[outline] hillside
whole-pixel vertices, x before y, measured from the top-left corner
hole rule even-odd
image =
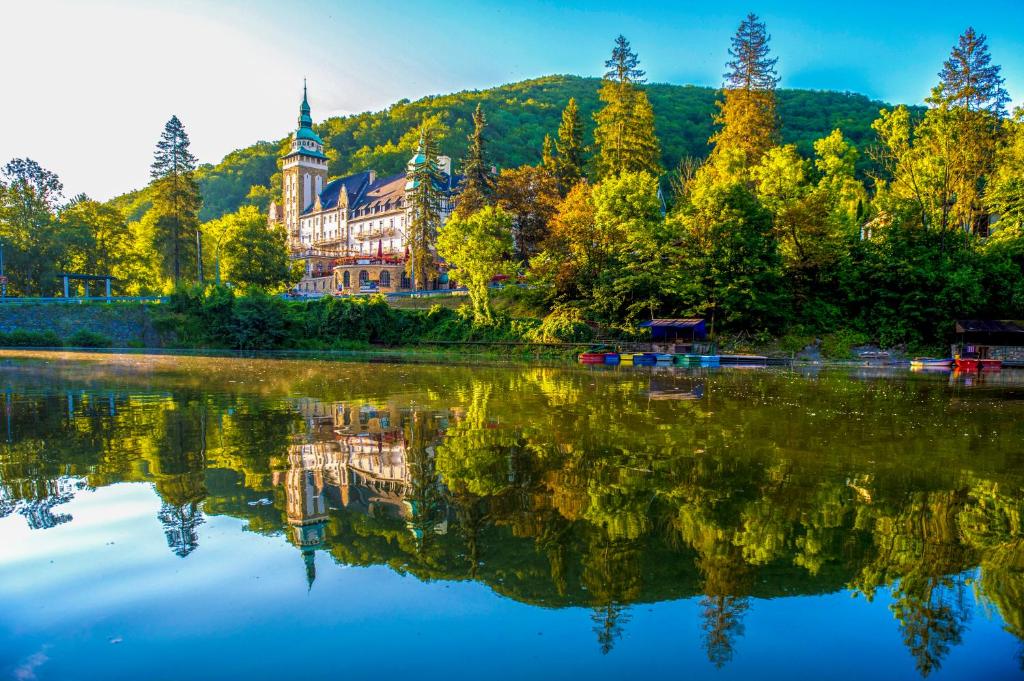
[[[438,116],[448,129],[440,144],[441,152],[457,159],[463,155],[472,112],[479,101],[488,115],[490,150],[493,162],[504,168],[539,161],[543,136],[556,131],[563,107],[571,96],[577,99],[590,138],[600,79],[561,75],[546,77],[475,91],[428,97],[413,102],[402,100],[383,111],[331,118],[315,126],[329,152],[331,177],[371,168],[384,175],[402,170],[415,140],[407,133],[426,116]],[[827,91],[781,90],[777,95],[783,142],[796,144],[804,155],[812,154],[812,142],[837,127],[862,150],[874,140],[871,124],[885,104],[858,94]],[[672,169],[682,156],[704,157],[707,153],[717,92],[714,88],[651,83],[647,88],[656,116],[656,128],[662,143],[664,167]],[[230,153],[217,165],[204,165],[197,171],[204,201],[201,220],[211,220],[244,204],[253,184],[278,192],[277,157],[288,140],[288,121],[282,121],[282,139],[259,143]],[[136,220],[149,207],[145,190],[137,190],[111,200]],[[265,206],[270,194],[265,189],[250,200]],[[862,157],[862,172],[870,162]]]

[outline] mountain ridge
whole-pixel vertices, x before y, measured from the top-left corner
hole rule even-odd
[[[440,152],[458,160],[464,154],[472,110],[480,102],[488,118],[489,151],[492,162],[500,168],[539,162],[544,134],[555,135],[562,110],[571,96],[578,100],[586,140],[590,141],[601,78],[560,74],[534,78],[484,89],[425,96],[416,100],[400,99],[385,109],[327,118],[313,126],[323,139],[329,158],[329,174],[332,178],[372,168],[384,176],[402,170],[416,138],[410,131],[425,117],[436,117],[448,130],[440,139]],[[779,89],[777,95],[781,142],[796,144],[802,155],[811,156],[813,141],[838,128],[862,151],[875,140],[871,125],[881,108],[892,105],[859,93],[824,90]],[[280,139],[258,142],[227,154],[216,164],[202,164],[196,172],[204,202],[201,220],[211,220],[251,202],[263,208],[281,190],[277,160],[291,136],[290,129]],[[689,84],[652,83],[644,85],[655,113],[656,130],[663,146],[662,163],[670,170],[683,156],[704,157],[708,153],[718,88]],[[139,219],[150,206],[146,187],[114,197],[109,203],[123,209],[130,219]],[[871,161],[862,153],[858,169],[864,174],[871,168]]]

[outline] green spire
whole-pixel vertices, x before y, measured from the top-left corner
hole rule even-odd
[[[304,78],[303,91],[303,99],[300,108],[300,116],[298,120],[299,128],[311,128],[312,124],[311,113],[310,107],[308,102],[306,81]]]

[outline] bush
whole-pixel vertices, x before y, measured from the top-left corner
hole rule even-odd
[[[102,334],[82,329],[77,331],[67,338],[67,345],[74,347],[103,348],[112,346],[112,340],[106,336]]]
[[[63,344],[60,338],[51,331],[41,332],[18,330],[7,333],[0,333],[0,346],[9,347],[61,347]]]
[[[279,348],[288,336],[288,327],[285,314],[285,303],[279,298],[258,292],[236,300],[233,306],[231,333],[233,347],[243,350],[262,350]]]
[[[870,338],[865,334],[847,329],[843,329],[827,335],[822,339],[821,348],[821,353],[823,357],[830,359],[850,359],[852,355],[852,348],[859,345],[863,345],[869,342]]]
[[[594,331],[584,320],[580,311],[574,308],[557,308],[546,316],[539,327],[532,330],[529,339],[535,342],[586,342],[594,339]]]

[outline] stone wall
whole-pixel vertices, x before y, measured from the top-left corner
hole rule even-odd
[[[992,346],[990,349],[990,357],[994,359],[999,359],[1005,361],[1020,362],[1024,362],[1024,347],[1020,346]]]
[[[154,328],[149,306],[141,303],[54,303],[50,304],[0,304],[0,332],[7,333],[18,330],[32,332],[52,332],[62,339],[66,339],[77,331],[83,330],[103,335],[111,340],[115,347],[127,347],[133,345],[143,345],[147,347],[158,347],[162,344],[160,336]]]

